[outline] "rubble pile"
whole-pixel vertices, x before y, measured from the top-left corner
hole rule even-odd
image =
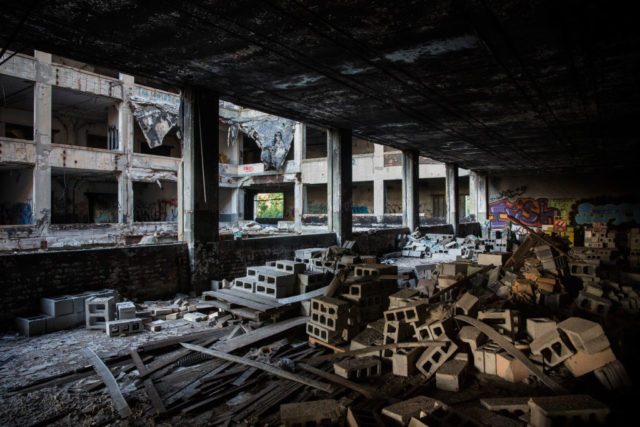
[[[509,231],[505,229],[499,230],[490,230],[488,238],[482,239],[473,235],[469,235],[463,238],[454,236],[453,234],[439,234],[427,233],[423,234],[418,230],[407,236],[407,242],[404,246],[401,253],[403,257],[430,258],[436,261],[440,261],[458,257],[475,260],[478,253],[493,252],[500,252],[507,251]]]

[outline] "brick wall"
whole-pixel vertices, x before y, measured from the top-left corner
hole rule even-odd
[[[325,247],[336,245],[336,233],[320,233],[296,236],[287,236],[260,238],[241,240],[230,240],[211,243],[196,248],[196,259],[192,280],[196,293],[210,288],[209,281],[214,280],[230,279],[245,276],[247,266],[263,265],[268,261],[283,259],[293,259],[295,250],[304,248],[319,247]]]
[[[4,328],[12,324],[16,316],[36,314],[40,313],[39,298],[47,296],[56,296],[106,288],[117,289],[121,295],[134,299],[150,299],[171,297],[178,292],[185,292],[189,290],[189,265],[187,245],[180,243],[113,248],[107,248],[0,255],[0,292],[3,310],[0,314],[0,328]]]

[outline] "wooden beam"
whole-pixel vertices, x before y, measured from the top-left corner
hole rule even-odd
[[[306,316],[301,316],[277,323],[271,325],[267,325],[258,329],[249,332],[238,337],[221,342],[215,346],[217,350],[221,352],[230,353],[246,346],[256,344],[261,341],[274,337],[278,335],[287,333],[295,329],[305,325],[308,319]]]
[[[182,345],[189,350],[196,351],[229,361],[257,368],[264,371],[288,380],[296,382],[313,387],[326,392],[330,393],[334,390],[331,385],[310,379],[264,363],[233,355],[191,344],[183,343]]]
[[[299,367],[308,372],[321,377],[342,386],[360,393],[367,398],[370,399],[384,398],[383,394],[374,388],[358,384],[339,376],[305,364],[298,364]]]
[[[147,394],[152,404],[156,410],[158,415],[162,414],[166,412],[166,408],[158,392],[153,383],[152,379],[148,378],[143,382]],[[140,375],[146,374],[147,369],[144,363],[136,350],[133,349],[130,351],[130,355]]]
[[[110,394],[115,408],[123,419],[131,416],[132,412],[120,390],[115,379],[108,368],[96,354],[89,348],[85,348],[84,353],[89,359],[99,377],[103,380]]]
[[[355,356],[381,350],[403,348],[412,348],[432,346],[443,346],[447,344],[447,342],[439,341],[423,341],[421,342],[395,343],[376,346],[371,346],[355,350],[344,351],[333,354],[324,355],[305,359],[306,362],[317,362],[348,357]]]

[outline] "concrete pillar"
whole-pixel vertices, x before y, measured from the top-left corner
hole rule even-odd
[[[304,209],[304,203],[303,186],[301,172],[301,165],[302,161],[305,156],[306,146],[306,125],[303,123],[296,123],[294,134],[294,160],[297,165],[296,177],[294,185],[294,210],[295,232],[302,233],[302,217]]]
[[[374,172],[373,176],[374,182],[373,181],[374,201],[374,214],[379,223],[383,222],[385,206],[385,193],[384,180],[381,176],[381,173],[384,168],[384,146],[379,144],[374,144],[374,155],[373,160]]]
[[[446,192],[447,218],[447,222],[453,226],[455,234],[457,232],[459,221],[458,210],[459,197],[458,174],[458,166],[455,164],[446,164],[446,174],[445,178]]]
[[[341,129],[339,130],[328,130],[327,135],[327,181],[328,209],[328,231],[336,233],[339,245],[351,238],[352,230],[352,137],[351,130]]]
[[[48,232],[48,226],[51,222],[51,171],[49,161],[52,137],[51,127],[52,123],[51,111],[52,105],[52,85],[42,83],[48,76],[44,75],[50,69],[46,65],[51,64],[51,54],[35,51],[36,81],[34,89],[34,136],[36,156],[33,185],[33,201],[34,223],[42,224],[44,233]]]
[[[477,174],[476,172],[471,171],[469,175],[469,182],[470,200],[471,210],[470,214],[474,215],[476,221],[482,224],[487,220],[487,180],[486,176]]]
[[[125,163],[123,171],[118,178],[118,186],[119,222],[131,225],[134,220],[134,205],[133,184],[130,174],[130,169],[133,160],[134,142],[134,120],[130,106],[126,100],[133,89],[134,83],[134,77],[129,75],[120,74],[120,79],[123,85],[123,93],[126,99],[118,105],[119,148],[122,152],[122,157]]]
[[[187,87],[183,92],[183,125],[184,129],[183,156],[183,238],[188,244],[193,261],[193,251],[196,244],[202,244],[218,240],[219,234],[218,190],[219,182],[219,143],[218,96],[202,89]]]
[[[403,227],[408,227],[412,233],[419,225],[419,154],[414,151],[403,151],[403,181],[402,190],[403,212]]]

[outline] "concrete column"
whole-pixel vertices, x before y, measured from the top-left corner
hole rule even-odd
[[[188,243],[192,261],[195,245],[219,240],[219,232],[218,190],[219,184],[219,141],[218,96],[210,92],[197,88],[188,87],[183,90],[183,125],[184,129],[183,144],[183,240]]]
[[[403,183],[402,190],[403,212],[403,227],[408,227],[412,233],[419,225],[419,153],[412,151],[403,151]]]
[[[447,222],[453,226],[455,234],[457,231],[459,222],[458,211],[459,194],[458,177],[458,166],[455,164],[446,164],[446,177],[445,175],[447,214]]]
[[[475,218],[477,222],[484,223],[487,219],[487,178],[483,175],[479,175],[478,173],[471,171],[469,175],[469,184],[471,213]]]
[[[351,130],[342,129],[338,130],[328,130],[327,135],[328,146],[327,169],[327,179],[328,209],[329,231],[335,231],[339,245],[351,238],[352,230],[352,137]]]
[[[52,134],[51,130],[52,120],[51,114],[52,102],[52,85],[42,83],[48,76],[44,75],[50,70],[48,66],[51,62],[51,54],[35,51],[36,63],[36,81],[34,89],[34,136],[36,156],[33,185],[33,201],[34,223],[43,225],[43,233],[47,234],[48,226],[51,222],[51,171],[49,161],[49,156],[51,149]]]
[[[120,79],[123,85],[123,92],[125,100],[120,103],[118,107],[119,150],[121,150],[125,165],[123,171],[118,178],[118,186],[119,222],[131,225],[134,220],[134,206],[133,183],[131,179],[130,170],[133,161],[134,141],[134,118],[129,104],[126,100],[132,91],[134,84],[134,77],[129,75],[120,74]]]
[[[381,176],[381,172],[384,168],[384,145],[374,144],[374,155],[373,159],[374,173],[373,175],[374,179],[373,185],[374,197],[374,214],[380,224],[383,220],[385,207],[385,194],[384,180]]]
[[[470,210],[469,215],[473,217],[476,221],[478,214],[478,207],[477,200],[478,202],[477,185],[477,179],[478,177],[476,173],[472,171],[469,171],[469,192]]]
[[[295,232],[302,233],[302,217],[304,206],[303,186],[301,172],[301,165],[302,161],[305,156],[306,146],[306,125],[303,123],[296,123],[294,134],[294,160],[298,166],[294,187],[294,210]]]

